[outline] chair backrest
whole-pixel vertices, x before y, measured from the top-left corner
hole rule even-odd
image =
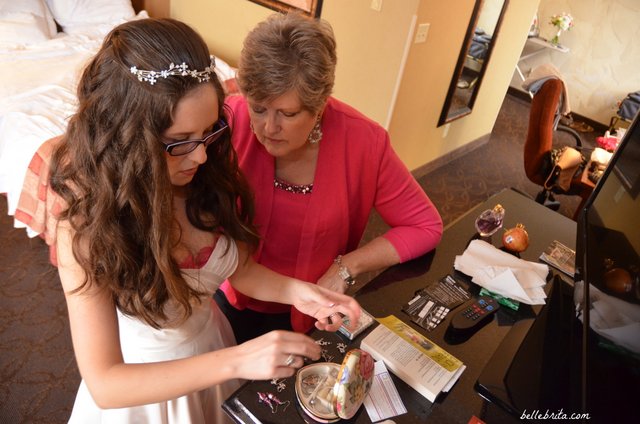
[[[532,99],[527,136],[524,147],[524,166],[527,177],[536,184],[543,185],[547,176],[544,170],[545,163],[552,148],[555,119],[557,113],[559,100],[563,90],[563,82],[558,79],[548,79],[536,93]]]

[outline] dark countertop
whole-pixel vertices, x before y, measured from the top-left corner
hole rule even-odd
[[[535,261],[551,241],[555,239],[570,247],[575,248],[576,223],[557,213],[512,190],[504,190],[470,211],[445,229],[442,241],[435,251],[409,262],[389,268],[358,291],[356,298],[364,309],[377,318],[393,314],[409,324],[409,318],[400,308],[413,297],[415,292],[451,273],[469,287],[472,294],[477,294],[479,287],[471,283],[468,277],[455,271],[453,267],[455,256],[462,254],[470,241],[478,237],[474,225],[475,219],[479,213],[500,203],[506,210],[503,229],[514,227],[518,223],[523,223],[529,234],[530,244],[527,250],[521,254],[522,259]],[[426,420],[433,423],[467,423],[475,415],[488,423],[520,421],[479,396],[473,387],[481,372],[515,321],[533,317],[541,308],[522,305],[518,312],[503,307],[496,314],[495,319],[464,340],[452,336],[447,328],[455,309],[431,333],[412,323],[412,327],[464,362],[467,367],[449,393],[442,393],[433,404],[394,376],[394,381],[402,399],[409,412],[390,419],[397,423],[422,423]],[[303,423],[302,415],[297,410],[292,378],[287,382],[287,389],[277,395],[283,400],[290,400],[292,404],[286,410],[272,414],[269,408],[257,402],[257,391],[275,392],[275,387],[268,382],[251,382],[244,386],[225,403],[225,408],[238,409],[234,404],[237,399],[262,422]],[[346,342],[339,335],[315,331],[310,335],[316,339],[323,338],[333,342],[332,347],[339,341]],[[365,410],[362,408],[350,422],[365,423],[371,422]],[[489,240],[497,247],[501,246],[502,229]],[[366,332],[350,344],[349,348],[357,347]],[[341,362],[336,350],[333,362]],[[254,422],[244,416],[245,422]]]

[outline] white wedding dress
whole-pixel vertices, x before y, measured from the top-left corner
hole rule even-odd
[[[119,328],[122,351],[126,363],[148,363],[189,357],[236,344],[229,322],[213,300],[212,295],[220,284],[235,270],[238,262],[238,252],[235,243],[231,242],[228,252],[223,256],[230,242],[221,235],[204,267],[197,269],[182,269],[183,274],[188,283],[207,292],[200,303],[194,302],[192,315],[184,322],[177,326],[155,329],[139,319],[125,316],[118,311]],[[233,380],[220,385],[164,402],[135,407],[103,410],[98,407],[93,400],[84,381],[81,382],[69,423],[102,423],[107,424],[126,423],[174,424],[231,422],[221,408],[222,403],[241,383],[237,380]],[[167,313],[169,317],[178,315],[174,311],[171,315],[171,305],[167,305]]]

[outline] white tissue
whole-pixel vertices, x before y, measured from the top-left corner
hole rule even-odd
[[[482,240],[473,240],[462,255],[457,255],[454,264],[455,269],[472,277],[472,281],[476,284],[502,296],[527,304],[534,305],[544,304],[546,296],[544,289],[546,282],[546,277],[549,271],[547,265],[523,260],[496,248],[492,245]]]
[[[630,303],[606,294],[591,284],[589,290],[591,309],[589,313],[589,320],[590,326],[595,332],[619,345],[624,347],[639,355],[640,353],[640,305]],[[583,281],[577,281],[575,285],[574,300],[580,301],[583,297]],[[583,319],[582,313],[578,318]]]

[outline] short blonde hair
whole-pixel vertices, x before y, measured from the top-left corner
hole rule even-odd
[[[285,14],[276,13],[257,25],[246,37],[241,54],[237,78],[239,88],[246,97],[256,101],[267,101],[278,97],[291,89],[296,91],[305,109],[314,113],[320,110],[332,92],[335,78],[335,69],[337,61],[336,44],[332,27],[325,21],[312,19],[296,12]]]

